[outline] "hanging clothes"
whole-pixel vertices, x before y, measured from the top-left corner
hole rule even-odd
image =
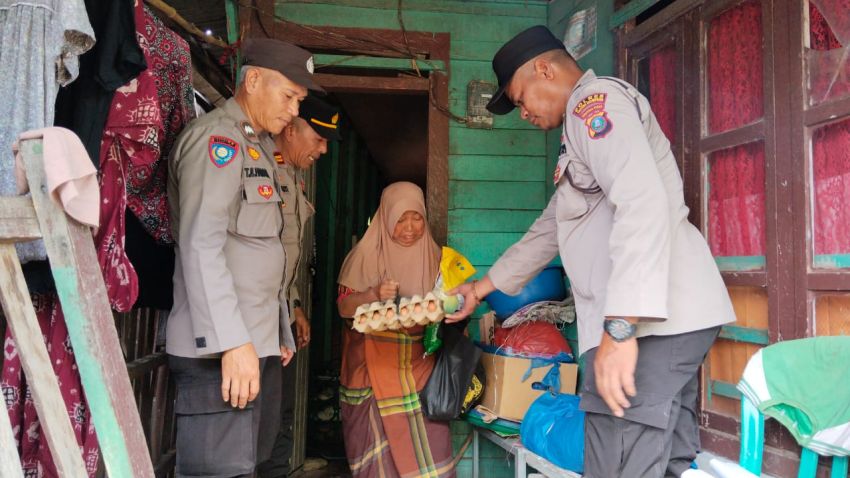
[[[69,84],[77,78],[79,70],[79,55],[92,48],[95,40],[82,0],[30,0],[24,1],[0,0],[0,96],[5,100],[0,103],[0,166],[0,195],[15,195],[14,159],[11,146],[17,136],[25,131],[53,125],[55,101],[59,87]],[[16,244],[21,263],[46,258],[46,251],[41,240]]]
[[[80,57],[80,69],[79,78],[71,84],[61,89],[56,100],[56,112],[55,125],[65,127],[75,132],[83,142],[95,167],[99,165],[101,139],[115,90],[139,75],[146,67],[145,59],[136,37],[136,23],[134,15],[134,0],[85,0],[85,8],[97,40],[93,48]]]
[[[66,407],[89,477],[93,477],[98,469],[99,450],[93,422],[83,391],[65,321],[57,294],[53,293],[33,295],[32,299],[37,319],[46,342],[48,352]],[[20,455],[23,473],[27,478],[52,478],[58,475],[48,444],[44,438],[33,399],[33,395],[22,369],[21,361],[10,329],[6,329],[4,344],[4,359],[0,380],[0,386]]]
[[[194,116],[190,50],[187,42],[166,26],[145,6],[144,17],[144,28],[139,31],[139,40],[142,45],[149,68],[146,76],[139,78],[140,82],[150,82],[156,86],[156,96],[160,111],[156,137],[145,136],[144,148],[150,149],[148,153],[129,156],[128,182],[127,187],[128,205],[150,235],[160,244],[174,244],[166,198],[167,158],[176,137]]]
[[[192,117],[191,61],[188,44],[165,26],[140,2],[135,8],[138,41],[148,66],[139,76],[117,90],[110,108],[101,146],[101,226],[95,238],[99,259],[111,305],[116,311],[129,311],[139,297],[140,281],[136,269],[127,254],[127,209],[138,218],[143,230],[159,244],[173,244],[166,194],[167,153],[180,130]],[[135,258],[137,263],[171,265],[174,251],[151,244],[149,238],[136,234],[131,237],[132,249],[142,255]],[[150,268],[143,268],[146,273],[146,286],[159,287],[163,284],[170,285],[170,274],[150,273]],[[152,305],[162,308],[168,304],[155,300]],[[156,294],[161,298],[171,294]]]

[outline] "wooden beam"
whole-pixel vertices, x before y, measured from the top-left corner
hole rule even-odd
[[[614,29],[618,27],[647,10],[656,4],[660,0],[633,0],[623,7],[614,12],[608,23],[608,29]]]
[[[429,223],[435,240],[440,244],[446,244],[448,233],[448,205],[450,196],[448,163],[449,145],[449,120],[446,114],[448,102],[448,76],[442,73],[434,73],[430,79],[431,83],[428,114],[428,144],[426,196]]]
[[[28,197],[5,197],[0,200],[0,242],[19,242],[41,238],[41,234],[32,200]]]
[[[93,243],[90,228],[68,218],[58,205],[48,196],[42,155],[42,143],[40,139],[23,141],[21,147],[25,168],[41,230],[46,232],[43,238],[84,390],[89,406],[108,475],[114,477],[154,478],[154,473],[114,321]]]
[[[378,70],[424,71],[444,71],[445,67],[444,62],[440,60],[431,60],[400,58],[390,58],[373,56],[345,55],[315,54],[314,59],[317,70],[330,67],[363,68]]]
[[[313,78],[327,91],[346,93],[405,94],[428,94],[430,82],[428,78],[406,75],[395,77],[383,77],[357,76],[316,73]]]
[[[344,27],[310,26],[290,22],[275,14],[275,0],[258,0],[249,6],[242,5],[240,19],[249,27],[244,35],[248,37],[254,36],[271,37],[290,42],[309,50],[359,52],[368,53],[379,56],[408,57],[412,54],[425,56],[441,46],[442,39],[437,35],[427,32],[407,31],[405,37],[400,30],[348,28]]]
[[[14,244],[0,244],[0,300],[13,336],[28,385],[32,388],[32,396],[44,434],[59,475],[65,477],[86,477],[86,470],[59,386],[23,275]],[[11,434],[7,411],[3,407],[0,411],[3,418],[0,422],[0,455],[3,463],[17,464],[17,474],[8,471],[6,465],[0,464],[0,477],[20,476],[20,463],[16,454],[17,447],[13,439],[7,442]],[[10,450],[13,458],[3,456]]]
[[[180,26],[182,30],[206,42],[221,48],[228,48],[228,44],[216,37],[208,35],[203,32],[193,24],[180,15],[175,9],[162,0],[145,0],[151,7],[158,11],[172,22]]]

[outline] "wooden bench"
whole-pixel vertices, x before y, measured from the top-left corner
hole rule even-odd
[[[518,438],[505,438],[491,431],[473,425],[473,478],[479,478],[479,442],[481,437],[492,442],[514,456],[514,468],[515,478],[528,478],[528,467],[533,468],[540,475],[550,478],[582,478],[580,474],[566,470],[555,465],[524,447]]]

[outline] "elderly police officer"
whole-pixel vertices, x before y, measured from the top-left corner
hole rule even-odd
[[[496,289],[514,295],[559,253],[571,283],[577,309],[580,352],[585,354],[588,371],[581,389],[581,407],[586,411],[585,478],[688,476],[700,472],[688,469],[699,446],[696,410],[698,369],[722,325],[735,320],[732,304],[703,236],[688,222],[681,177],[667,139],[663,134],[646,98],[627,82],[582,71],[557,38],[541,25],[520,33],[501,48],[492,61],[500,86],[487,107],[496,114],[505,114],[518,106],[523,119],[544,130],[562,127],[560,154],[553,180],[557,188],[547,207],[522,239],[503,254],[484,279],[460,286],[468,301],[464,310],[449,320],[467,316],[483,296]]]
[[[309,96],[300,104],[300,113],[275,139],[277,149],[275,155],[285,227],[281,236],[287,257],[284,282],[291,314],[295,321],[298,349],[306,346],[310,340],[310,326],[305,313],[297,281],[299,271],[306,261],[313,242],[304,237],[305,225],[315,212],[306,195],[303,176],[327,150],[328,141],[340,140],[339,127],[339,110],[313,96]],[[291,471],[291,459],[293,440],[293,415],[295,378],[295,367],[287,367],[283,371],[280,426],[270,459],[258,466],[258,475],[263,478],[284,477]]]
[[[283,42],[272,40],[248,40],[243,51],[245,61],[236,95],[218,109],[192,122],[178,139],[170,155],[168,196],[177,242],[177,259],[174,277],[174,304],[167,323],[167,353],[177,388],[177,476],[234,477],[253,473],[256,464],[268,457],[278,421],[280,392],[280,361],[287,364],[295,350],[283,286],[285,258],[281,237],[283,218],[274,159],[275,146],[271,136],[279,133],[298,115],[300,102],[310,89],[320,89],[312,81],[313,60],[309,52]]]

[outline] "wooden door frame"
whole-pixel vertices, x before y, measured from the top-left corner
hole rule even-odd
[[[284,20],[274,14],[274,0],[256,0],[250,5],[241,5],[239,14],[241,38],[258,37],[271,37],[295,44],[311,51],[329,51],[385,57],[409,58],[415,55],[431,60],[441,60],[445,66],[445,72],[432,71],[428,77],[369,77],[333,74],[316,74],[317,82],[330,92],[358,92],[400,94],[427,94],[429,102],[428,117],[428,142],[426,188],[426,205],[432,234],[438,243],[445,244],[448,232],[448,184],[449,118],[444,112],[448,111],[448,89],[450,34],[395,30],[302,25]]]

